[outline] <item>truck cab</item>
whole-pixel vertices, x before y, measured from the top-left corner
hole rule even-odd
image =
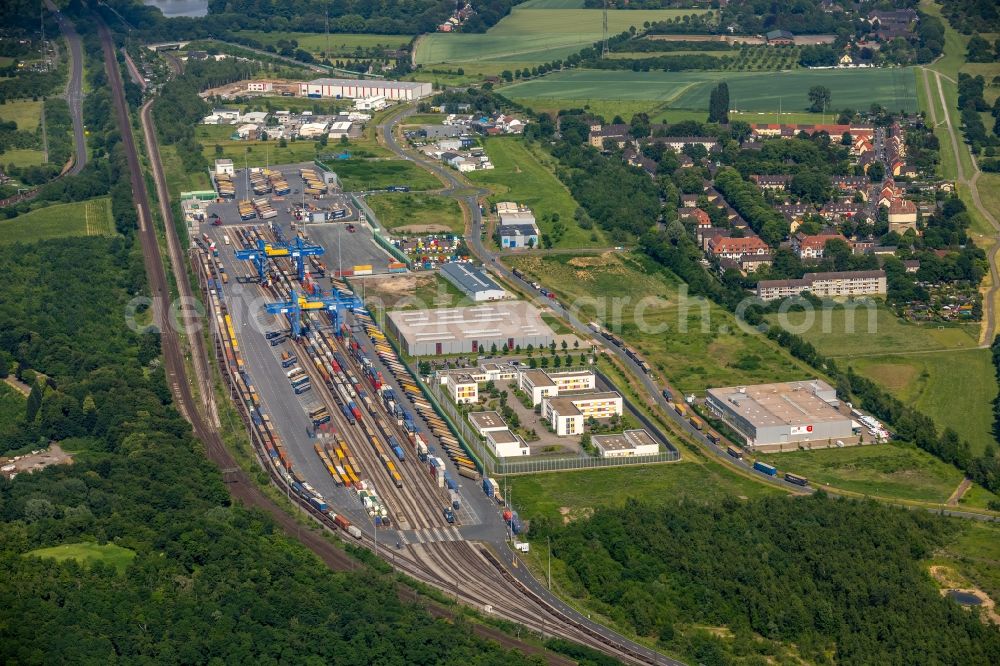
[[[455,515],[453,510],[449,507],[444,507],[443,514],[446,520],[450,524],[454,524],[456,519],[455,520]]]

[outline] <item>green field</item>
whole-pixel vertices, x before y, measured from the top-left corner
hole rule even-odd
[[[406,117],[403,122],[404,125],[442,125],[448,114],[430,113],[425,114],[414,114]]]
[[[375,213],[383,227],[397,234],[403,233],[418,234],[449,232],[462,235],[465,225],[461,208],[455,199],[438,195],[432,195],[405,193],[388,193],[368,196],[365,200]]]
[[[433,176],[411,162],[404,160],[366,160],[352,159],[333,162],[330,166],[337,174],[345,191],[353,191],[381,189],[394,185],[407,185],[413,190],[435,190],[441,188],[441,183]]]
[[[974,453],[981,454],[989,443],[993,442],[991,401],[997,394],[997,384],[988,348],[968,350],[907,355],[886,355],[851,359],[849,363],[859,372],[877,381],[902,400],[913,405],[934,419],[940,427],[950,426],[964,439],[968,441]]]
[[[54,559],[58,561],[74,560],[83,565],[99,562],[116,568],[119,573],[123,573],[136,555],[135,551],[111,543],[102,545],[88,542],[65,544],[48,548],[36,549],[25,554],[29,556]]]
[[[12,149],[0,154],[0,163],[10,165],[22,167],[43,165],[44,161],[44,154],[41,150],[29,149]]]
[[[564,7],[576,0],[547,0],[539,6],[532,3],[514,7],[511,13],[484,34],[438,33],[422,36],[417,43],[415,59],[420,66],[441,63],[478,63],[489,62],[514,68],[561,59],[602,39],[602,11],[597,9],[572,9]],[[632,26],[641,27],[645,21],[655,22],[679,16],[705,12],[689,10],[609,10],[608,15],[609,34],[617,34]]]
[[[913,446],[907,445],[886,444],[762,455],[758,457],[778,467],[781,473],[790,472],[806,476],[813,487],[820,488],[828,485],[850,491],[882,497],[944,503],[963,479],[963,474],[954,467]]]
[[[159,148],[161,162],[169,190],[172,198],[178,199],[180,192],[212,190],[213,186],[206,172],[200,170],[192,173],[185,170],[174,146],[160,143]]]
[[[628,498],[637,498],[652,502],[671,502],[681,498],[702,502],[715,500],[728,496],[755,497],[782,492],[737,474],[720,464],[712,463],[677,462],[666,464],[518,476],[506,478],[507,494],[523,519],[531,520],[543,516],[555,521],[563,521],[587,515],[597,506],[622,506]]]
[[[326,52],[332,58],[356,55],[356,49],[382,49],[397,50],[406,47],[411,39],[409,36],[368,34],[334,33],[327,35],[323,32],[307,33],[276,31],[272,32],[250,31],[236,31],[234,35],[254,39],[265,45],[276,45],[279,40],[296,40],[299,48],[314,54]]]
[[[1000,526],[994,523],[987,523],[976,521],[954,521],[960,524],[961,532],[955,540],[933,554],[928,564],[945,565],[965,580],[958,581],[964,586],[974,585],[984,591],[996,602],[1000,597]]]
[[[52,205],[6,220],[0,221],[0,243],[30,242],[52,238],[74,236],[114,235],[114,224],[111,214],[110,198],[104,197],[82,202]]]
[[[891,310],[876,300],[870,308],[858,301],[853,301],[845,308],[841,303],[827,310],[812,313],[790,312],[784,315],[768,314],[768,320],[794,331],[832,357],[851,357],[903,352],[966,349],[978,347],[979,324],[922,324],[906,322],[895,316]]]
[[[0,120],[16,122],[18,129],[23,131],[32,132],[39,126],[41,116],[43,101],[21,100],[10,100],[5,103],[0,105]]]
[[[205,157],[210,161],[221,158],[233,159],[238,168],[242,168],[246,155],[250,167],[313,161],[317,156],[346,151],[350,152],[356,157],[387,157],[393,154],[378,145],[374,138],[373,130],[369,127],[363,136],[349,141],[347,145],[341,145],[339,140],[331,140],[326,147],[319,146],[319,142],[310,140],[286,141],[285,147],[281,147],[279,141],[274,140],[262,141],[249,141],[230,138],[236,127],[229,125],[198,125],[195,131],[197,140],[202,144]],[[221,146],[222,154],[216,153],[216,146]]]
[[[855,108],[866,109],[876,102],[894,110],[916,111],[917,107],[915,70],[911,68],[895,69],[845,70],[799,70],[788,72],[733,72],[711,71],[683,72],[641,72],[605,70],[566,70],[501,88],[505,96],[528,102],[533,99],[644,101],[665,104],[668,108],[706,110],[711,89],[720,81],[725,80],[729,87],[732,108],[747,112],[772,112],[780,109],[792,112],[804,111],[808,105],[807,92],[812,85],[826,85],[832,92],[831,109]]]
[[[4,382],[0,381],[0,425],[10,424],[15,422],[15,420],[24,417],[26,400],[22,394]]]
[[[489,197],[491,203],[510,200],[530,206],[543,235],[551,231],[552,225],[546,218],[556,212],[567,228],[558,248],[598,247],[605,244],[601,229],[585,230],[576,225],[573,216],[578,205],[564,185],[541,160],[552,161],[550,157],[514,138],[493,137],[485,140],[484,146],[495,168],[491,170],[475,171],[467,174],[470,181],[490,188],[494,194]],[[592,240],[592,232],[596,235],[596,240]]]
[[[622,337],[639,351],[653,367],[656,375],[684,393],[701,393],[709,387],[803,379],[815,375],[761,335],[748,333],[738,327],[733,316],[716,306],[706,302],[704,311],[699,301],[681,298],[679,280],[639,258],[615,252],[608,252],[598,256],[578,257],[555,255],[509,258],[504,262],[522,270],[532,279],[538,278],[557,293],[560,300],[573,310],[580,321],[600,321],[607,327],[620,328],[610,323],[619,318]]]

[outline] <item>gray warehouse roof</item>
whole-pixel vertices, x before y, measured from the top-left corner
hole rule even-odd
[[[416,345],[440,342],[444,343],[499,340],[536,338],[553,339],[554,334],[549,326],[542,320],[539,310],[533,305],[524,301],[501,301],[477,306],[421,310],[391,311],[388,315],[391,322],[411,350]],[[463,344],[462,349],[469,348]]]
[[[539,232],[537,228],[534,224],[526,223],[520,223],[516,224],[504,224],[499,226],[499,235],[504,236],[521,235],[526,236],[535,235]]]
[[[442,273],[458,286],[468,293],[496,290],[503,291],[481,268],[475,268],[466,264],[456,263],[446,263],[441,268]]]
[[[707,393],[710,398],[745,419],[756,427],[842,421],[850,418],[840,413],[831,403],[837,402],[834,389],[821,380],[806,381],[708,389]]]

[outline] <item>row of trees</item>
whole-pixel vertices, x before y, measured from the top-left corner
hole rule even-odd
[[[925,573],[923,559],[953,538],[952,527],[942,519],[923,513],[892,508],[870,501],[833,500],[821,492],[807,499],[773,498],[739,502],[734,497],[708,505],[675,501],[652,504],[629,499],[622,508],[597,508],[591,517],[560,525],[547,519],[531,520],[532,533],[551,537],[552,552],[566,570],[566,590],[617,622],[691,662],[707,665],[803,660],[815,664],[930,663],[950,664],[995,663],[1000,657],[1000,634],[941,595]]]

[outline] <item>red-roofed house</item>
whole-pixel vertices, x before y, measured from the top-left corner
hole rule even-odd
[[[889,210],[889,230],[902,234],[908,229],[912,229],[916,230],[917,214],[917,209],[914,203],[906,199],[895,199],[890,203]]]
[[[808,235],[804,233],[799,233],[792,237],[792,249],[800,259],[817,259],[823,257],[825,246],[828,241],[836,239],[842,240],[846,242],[847,239],[840,233],[824,233],[813,235]]]
[[[726,258],[738,262],[746,255],[760,255],[769,254],[770,249],[766,243],[756,236],[747,236],[738,238],[730,237],[715,237],[708,240],[708,249],[716,259]]]

